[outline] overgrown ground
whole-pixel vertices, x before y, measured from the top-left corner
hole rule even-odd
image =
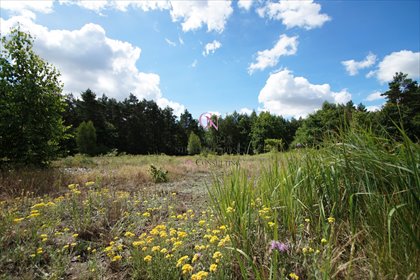
[[[0,227],[0,279],[319,279],[418,279],[420,263],[419,197],[420,193],[420,147],[406,138],[400,143],[373,136],[366,132],[344,134],[339,142],[335,141],[319,150],[303,150],[257,156],[202,156],[188,157],[150,156],[108,156],[89,158],[78,156],[57,161],[50,170],[36,170],[4,171],[1,178]],[[155,166],[155,176],[150,172],[151,165]]]

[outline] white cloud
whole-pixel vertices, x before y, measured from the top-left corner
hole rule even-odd
[[[253,0],[239,0],[237,4],[239,8],[243,9],[247,11],[249,11],[253,3]]]
[[[298,36],[290,37],[284,34],[279,37],[279,39],[273,48],[257,52],[256,62],[251,64],[248,69],[248,71],[251,75],[255,70],[263,70],[268,67],[276,66],[281,56],[288,56],[296,54],[297,50],[298,40],[297,42]]]
[[[17,14],[20,14],[25,13],[29,11],[45,13],[51,13],[53,10],[53,0],[46,0],[38,1],[34,0],[30,1],[14,1],[8,0],[10,1],[2,1],[0,6],[2,10],[3,9],[8,10]]]
[[[198,1],[171,1],[171,15],[173,21],[183,20],[181,25],[184,32],[198,29],[207,24],[207,30],[210,31],[223,32],[227,20],[233,12],[231,5],[231,1],[217,1],[209,0],[205,1],[202,0]]]
[[[195,68],[198,64],[198,60],[196,59],[195,59],[190,66],[193,68]]]
[[[345,89],[338,92],[332,91],[329,84],[321,84],[323,85],[311,84],[305,77],[295,77],[289,70],[285,69],[275,73],[271,74],[265,84],[258,97],[259,102],[263,104],[262,110],[288,117],[292,116],[298,118],[313,112],[321,107],[323,102],[325,101],[337,103],[345,103],[351,100],[351,94]]]
[[[180,44],[180,45],[184,45],[184,41],[183,40],[179,35],[178,40]]]
[[[185,106],[176,102],[171,101],[165,98],[159,98],[157,101],[157,105],[162,108],[171,107],[173,110],[175,115],[179,117],[185,110]]]
[[[320,13],[321,5],[313,2],[313,0],[301,1],[295,1],[281,0],[277,3],[269,2],[263,7],[257,10],[258,14],[262,17],[266,16],[271,19],[280,20],[287,28],[298,27],[304,28],[308,30],[311,29],[322,26],[323,24],[331,19],[328,15]]]
[[[166,43],[169,45],[174,47],[178,45],[176,43],[172,41],[167,38],[165,38]]]
[[[381,110],[382,106],[382,105],[375,105],[371,106],[366,106],[366,110],[370,112],[373,112]]]
[[[343,61],[341,62],[344,67],[345,65],[346,70],[350,76],[353,76],[359,73],[357,72],[361,69],[367,68],[373,65],[376,61],[376,55],[369,53],[364,60],[360,61],[350,60]]]
[[[203,56],[206,56],[210,54],[210,53],[214,54],[217,49],[219,49],[222,45],[219,41],[215,40],[213,42],[209,43],[206,44],[203,52]]]
[[[89,88],[100,96],[104,93],[109,96],[120,100],[126,98],[131,92],[140,99],[152,99],[162,104],[173,105],[177,111],[182,105],[164,99],[160,88],[160,78],[158,74],[140,72],[136,65],[141,53],[141,49],[129,43],[109,38],[103,28],[99,25],[90,23],[77,30],[51,30],[41,25],[34,23],[31,19],[20,16],[16,16],[6,20],[1,19],[1,33],[8,34],[10,27],[20,22],[23,30],[28,31],[35,37],[34,48],[37,53],[60,70],[65,93],[71,92],[77,94]]]
[[[396,72],[402,72],[408,75],[409,78],[416,79],[420,78],[420,52],[414,52],[407,50],[402,50],[397,52],[393,52],[385,57],[378,65],[377,70],[369,72],[367,77],[377,76],[375,77],[382,83],[391,81],[393,78]]]
[[[239,111],[240,114],[244,114],[251,115],[253,111],[254,110],[252,110],[248,108],[244,107],[243,109],[242,107]]]
[[[378,91],[376,91],[372,93],[367,96],[365,100],[368,101],[373,101],[383,99],[386,97],[380,95],[382,94],[382,93]]]
[[[146,0],[142,1],[136,0],[82,0],[76,1],[68,0],[60,0],[61,4],[77,5],[86,9],[92,10],[96,12],[100,12],[109,8],[125,12],[129,7],[133,8],[137,8],[147,12],[153,10],[170,10],[170,14],[173,22],[177,22],[180,21],[184,32],[195,30],[200,28],[206,24],[208,32],[209,31],[223,32],[227,20],[233,12],[233,8],[231,6],[231,1],[223,1],[205,0],[193,1],[189,0],[183,1],[175,0],[171,1],[167,0],[153,1]]]

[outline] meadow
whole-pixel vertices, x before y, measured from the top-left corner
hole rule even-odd
[[[203,155],[176,157],[163,155],[133,156],[128,155],[89,157],[79,155],[58,160],[48,170],[4,170],[1,175],[0,210],[0,279],[357,279],[418,279],[420,272],[420,178],[419,174],[420,148],[401,133],[403,141],[397,142],[362,132],[353,131],[337,137],[318,149],[303,149],[252,156],[246,155]]]

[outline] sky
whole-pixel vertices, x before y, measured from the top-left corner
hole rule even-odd
[[[178,117],[186,108],[196,118],[208,111],[224,116],[234,112],[246,113],[267,111],[288,118],[304,117],[320,108],[323,102],[345,103],[351,100],[356,104],[362,103],[370,110],[378,110],[385,102],[382,96],[396,72],[405,72],[411,79],[420,80],[420,1],[387,1],[383,0],[367,1],[301,1],[267,0],[127,1],[78,1],[62,0],[22,1],[0,0],[0,33],[5,37],[17,23],[35,37],[34,48],[36,53],[59,69],[64,87],[63,94],[72,93],[77,96],[88,88],[97,94],[123,100],[131,93],[142,99],[155,100],[160,107],[171,106]]]

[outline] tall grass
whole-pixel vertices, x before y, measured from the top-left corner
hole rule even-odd
[[[319,150],[300,150],[285,154],[279,154],[257,177],[249,177],[239,167],[230,175],[216,181],[210,188],[213,207],[222,223],[229,225],[236,259],[233,265],[238,267],[238,278],[274,279],[291,278],[290,273],[294,273],[304,279],[328,279],[332,278],[349,279],[374,279],[415,278],[419,275],[420,261],[420,180],[419,176],[420,150],[419,145],[412,142],[401,132],[404,142],[400,143],[373,135],[366,131],[354,130],[341,135]],[[286,243],[288,250],[269,250],[272,240]]]

